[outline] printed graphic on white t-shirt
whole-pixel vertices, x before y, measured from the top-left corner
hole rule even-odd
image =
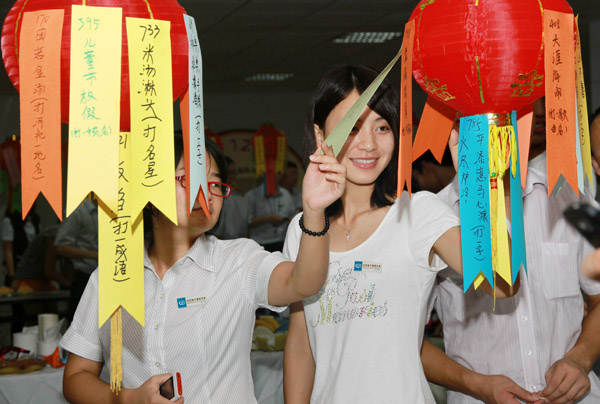
[[[388,314],[387,299],[378,296],[376,281],[379,274],[355,270],[356,263],[350,267],[344,266],[340,261],[330,262],[330,273],[324,286],[318,294],[310,298],[304,300],[304,304],[311,304],[318,301],[319,311],[316,319],[308,318],[309,325],[314,328],[326,324],[335,324],[346,321],[355,321],[383,317]]]

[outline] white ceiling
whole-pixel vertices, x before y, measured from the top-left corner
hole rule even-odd
[[[179,0],[189,14],[195,17],[203,54],[205,91],[209,93],[301,92],[311,92],[323,73],[336,63],[347,62],[366,63],[380,70],[394,56],[401,44],[401,37],[382,44],[336,44],[331,41],[347,33],[357,31],[381,32],[386,31],[401,31],[417,1],[413,0]],[[591,19],[600,19],[600,0],[570,0],[575,12],[581,14],[580,25]],[[281,82],[265,83],[244,81],[245,77],[260,73],[293,73],[293,78]],[[0,72],[0,94],[15,93],[1,67]],[[5,16],[12,5],[14,0],[0,0],[0,15]]]

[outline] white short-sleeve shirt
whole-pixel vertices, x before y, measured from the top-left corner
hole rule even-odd
[[[186,403],[255,403],[250,363],[251,343],[256,307],[267,307],[278,312],[285,308],[268,306],[268,282],[273,269],[284,259],[281,253],[269,253],[252,240],[244,239],[221,241],[212,236],[198,238],[187,254],[173,265],[160,281],[146,253],[144,270],[145,310],[145,327],[140,326],[126,311],[123,316],[123,349],[122,360],[124,388],[137,388],[153,375],[180,371]],[[98,270],[92,275],[75,314],[74,321],[59,344],[65,349],[87,359],[110,365],[110,320],[98,330]]]
[[[331,252],[328,276],[325,284],[318,294],[303,301],[310,344],[316,365],[316,371],[310,403],[415,403],[434,403],[434,399],[424,375],[420,357],[427,303],[437,272],[447,266],[438,258],[429,266],[429,254],[435,242],[449,229],[458,225],[458,218],[437,196],[428,192],[418,192],[410,198],[406,193],[392,205],[377,230],[362,244],[346,252]],[[291,260],[295,260],[301,234],[296,216],[289,227],[284,253]]]
[[[590,295],[600,295],[600,282],[585,278],[579,271],[582,258],[594,250],[564,218],[563,211],[571,204],[580,200],[571,189],[563,189],[555,196],[548,197],[547,178],[546,173],[529,166],[526,187],[523,193],[524,220],[528,273],[520,272],[520,291],[514,296],[494,301],[494,297],[472,288],[463,294],[463,281],[450,268],[439,273],[433,296],[435,308],[443,323],[446,354],[466,367],[482,374],[500,374],[509,377],[526,390],[533,392],[543,390],[546,386],[545,374],[553,363],[562,358],[575,344],[581,332],[584,309],[581,289]],[[458,214],[459,208],[459,196],[457,177],[439,193],[440,198],[449,204]],[[589,377],[591,384],[590,392],[577,402],[581,404],[600,404],[600,379],[591,371]],[[456,391],[448,391],[448,404],[474,404],[482,401]],[[589,195],[581,199],[590,202],[593,197]]]

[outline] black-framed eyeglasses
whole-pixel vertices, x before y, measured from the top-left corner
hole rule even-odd
[[[229,196],[232,190],[231,186],[225,183],[219,182],[208,182],[209,191],[212,195],[225,198]],[[184,188],[186,188],[186,178],[185,174],[180,176],[176,176],[175,178],[180,184]]]

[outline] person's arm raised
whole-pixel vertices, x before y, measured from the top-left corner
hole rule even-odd
[[[268,300],[270,305],[284,305],[292,303],[317,293],[325,281],[329,262],[329,237],[328,233],[318,236],[306,232],[321,233],[326,227],[325,208],[341,197],[345,188],[346,174],[346,168],[337,161],[331,148],[322,143],[324,154],[320,154],[319,149],[312,155],[303,180],[303,215],[302,219],[305,231],[302,232],[298,254],[295,262],[282,262],[274,270],[270,278],[268,288]]]

